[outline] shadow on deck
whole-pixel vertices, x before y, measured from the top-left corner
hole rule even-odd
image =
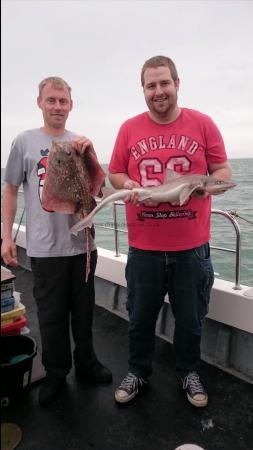
[[[22,429],[22,440],[18,447],[20,450],[174,450],[177,446],[187,443],[192,443],[200,446],[207,450],[249,450],[253,448],[253,386],[204,362],[202,366],[203,379],[209,393],[209,404],[207,408],[197,409],[188,403],[175,374],[172,346],[162,339],[156,338],[156,350],[153,367],[154,373],[148,390],[128,404],[121,406],[114,402],[114,391],[127,370],[127,361],[128,341],[127,332],[128,322],[96,305],[94,321],[94,344],[99,359],[113,371],[113,381],[111,385],[97,386],[77,381],[73,370],[68,376],[66,388],[54,402],[46,407],[42,407],[37,403],[39,383],[34,383],[29,392],[22,397],[11,401],[8,407],[2,407],[2,422],[14,422]],[[40,353],[40,343],[35,303],[32,297],[32,273],[20,267],[12,272],[16,274],[15,289],[23,294],[21,300],[26,307],[28,323],[32,336],[36,339]]]

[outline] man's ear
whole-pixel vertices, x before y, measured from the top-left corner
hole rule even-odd
[[[41,100],[39,96],[37,98],[37,104],[40,109],[41,109]]]

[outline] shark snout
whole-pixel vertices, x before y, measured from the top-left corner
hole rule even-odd
[[[215,195],[220,194],[225,192],[229,189],[234,188],[236,185],[237,184],[232,181],[216,180],[215,181],[211,183],[207,183],[206,188],[205,188],[208,193],[212,195]]]

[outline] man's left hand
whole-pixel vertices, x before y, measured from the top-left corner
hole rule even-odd
[[[92,143],[91,140],[84,136],[78,136],[72,140],[72,144],[73,146],[80,155],[83,155],[87,150],[91,151],[96,157],[96,154]]]

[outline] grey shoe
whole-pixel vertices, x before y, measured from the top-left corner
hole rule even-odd
[[[208,395],[201,381],[200,380],[199,376],[196,371],[192,371],[187,374],[182,380],[183,386],[183,388],[186,392],[187,397],[190,403],[195,406],[198,407],[203,407],[207,406],[208,400]]]
[[[128,373],[119,386],[115,393],[115,400],[120,403],[124,403],[128,402],[134,398],[144,386],[148,384],[148,381],[131,373]]]

